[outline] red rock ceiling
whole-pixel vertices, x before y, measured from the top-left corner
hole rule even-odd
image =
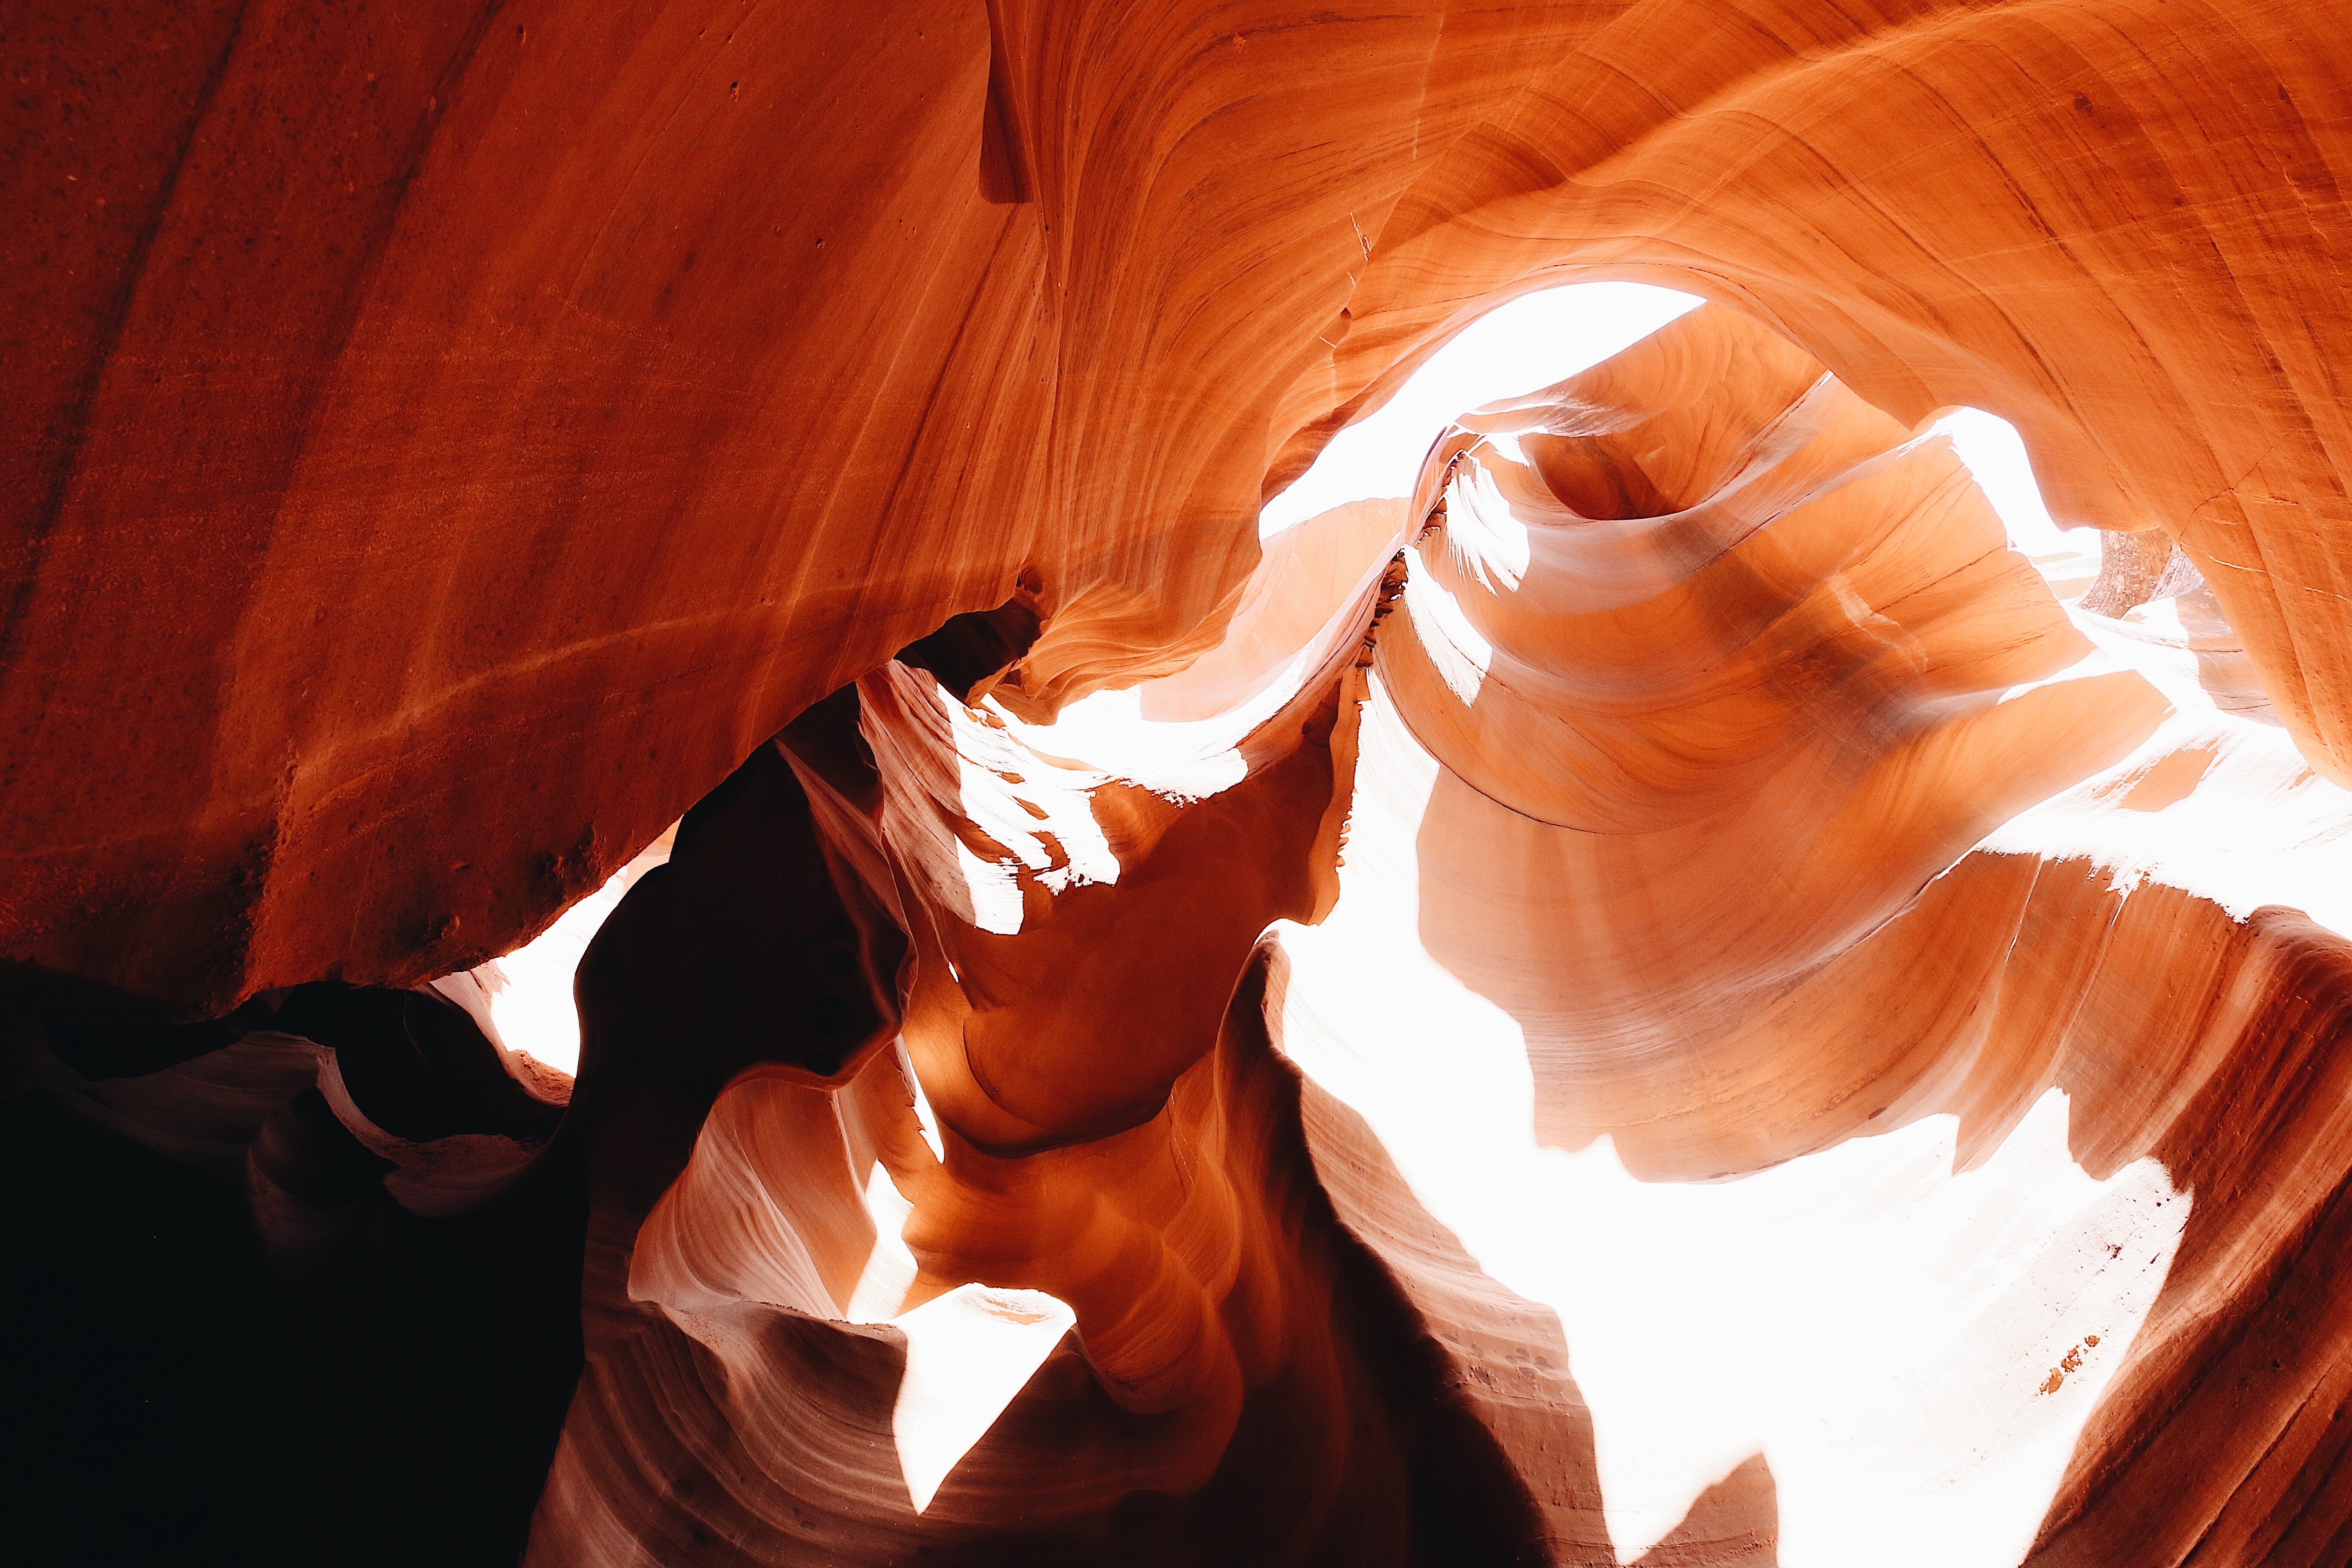
[[[123,1463],[290,1560],[824,1563],[940,1561],[2341,1563],[2352,1558],[2348,949],[2336,840],[2352,822],[2352,433],[2338,384],[2352,74],[2336,6],[2226,0],[1654,0],[1395,9],[972,5],[114,8],[9,17],[5,234],[5,889],[14,1157],[40,1267],[103,1298],[217,1300],[226,1388],[299,1386],[249,1408],[301,1505],[195,1451]],[[1601,278],[1667,284],[1714,301],[1612,362],[1444,431],[1408,503],[1367,500],[1255,546],[1257,507],[1476,315],[1530,289]],[[513,1073],[468,972],[538,932],[685,813],[671,858],[638,881],[581,964],[578,1089]],[[2019,427],[2053,514],[2133,540],[2070,614],[1925,424],[1965,404]],[[1591,1293],[1623,1215],[1661,1252],[1769,1238],[1822,1270],[1792,1308],[1759,1271],[1629,1311]],[[1882,1298],[1908,1331],[1895,1393],[1824,1404]],[[108,1253],[111,1173],[198,1258],[173,1274]],[[1783,1327],[1685,1389],[1642,1335],[1672,1321],[1701,1365],[1746,1318]],[[118,1307],[32,1321],[96,1356],[139,1339]],[[137,1363],[206,1406],[167,1331]],[[2195,571],[2173,635],[2125,617]]]

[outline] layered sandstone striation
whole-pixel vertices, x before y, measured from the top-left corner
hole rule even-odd
[[[173,1366],[172,1310],[243,1351],[255,1442],[217,1440],[204,1395],[125,1471],[203,1477],[249,1560],[806,1563],[2340,1563],[2352,1554],[2352,437],[2336,379],[2352,71],[2321,0],[1661,0],[1439,7],[573,5],[122,8],[25,21],[7,107],[6,595],[0,602],[8,1138],[42,1316],[17,1338],[75,1367]],[[1476,315],[1528,290],[1600,277],[1668,284],[1712,301],[1602,365],[1460,415],[1403,498],[1363,498],[1257,543],[1258,507]],[[1931,419],[1965,404],[2014,422],[2059,520],[2105,530],[2105,568],[2070,606],[2019,553]],[[578,963],[576,1082],[501,1037],[491,967],[628,864],[626,889]],[[230,1258],[142,1274],[116,1231]],[[56,1485],[113,1486],[57,1443]],[[132,1226],[82,1186],[169,1216]]]
[[[1704,310],[1570,382],[1466,415],[1433,449],[1415,499],[1332,511],[1276,541],[1225,642],[1187,674],[1076,705],[1049,727],[899,667],[858,684],[857,748],[783,738],[821,823],[916,938],[898,1055],[824,1092],[754,1074],[721,1094],[682,1180],[592,1280],[590,1366],[539,1513],[534,1560],[635,1562],[695,1541],[709,1562],[878,1561],[922,1543],[1055,1560],[1185,1561],[1244,1537],[1285,1561],[1874,1561],[1891,1538],[1923,1562],[2167,1562],[2206,1540],[2239,1561],[2326,1561],[2352,1500],[2335,1481],[2350,1321],[2327,1307],[2352,1151],[2343,1025],[2352,949],[2309,917],[2127,851],[2109,827],[2272,781],[2332,846],[2352,814],[2284,745],[2089,616],[2073,620],[2018,554],[1942,437],[1916,437],[1751,319]],[[988,1436],[936,1478],[911,1458],[940,1417],[907,1404],[939,1312],[976,1281],[1071,1316],[1053,1353],[1003,1327],[960,1339]],[[1427,1493],[1437,1440],[1482,1501],[1471,1532]],[[1158,858],[1211,833],[1229,874],[1212,888],[1173,878]],[[1597,1299],[1659,1289],[1666,1341]],[[1676,1246],[1706,1247],[1746,1285],[1686,1277]],[[1267,900],[1260,867],[1337,882]],[[1318,627],[1262,607],[1339,602]],[[1343,865],[1321,813],[1350,803]],[[1243,914],[1223,948],[1206,912]]]
[[[1711,1562],[1779,1531],[1783,1561],[1874,1562],[1895,1538],[1916,1561],[1991,1562],[2327,1561],[2352,1509],[2339,1469],[2345,1320],[2315,1308],[2344,1248],[2346,942],[2305,909],[2339,922],[2344,802],[2176,637],[2057,606],[2001,539],[1939,440],[1912,441],[1748,321],[1711,310],[1562,386],[1469,416],[1433,454],[1413,576],[1374,669],[1342,897],[1324,927],[1294,934],[1277,1033],[1290,1057],[1364,1115],[1428,1205],[1502,1281],[1558,1309],[1599,1423],[1601,1479],[1621,1556],[1713,1518]],[[1449,1093],[1415,1074],[1433,1038],[1448,1042]],[[1845,432],[1841,464],[1811,466]]]
[[[1179,667],[1211,643],[1250,570],[1257,502],[1455,328],[1515,292],[1578,277],[1630,277],[1698,290],[1772,325],[1901,422],[1966,403],[2017,424],[2063,520],[2173,534],[2204,574],[2289,731],[2324,777],[2347,778],[2341,410],[2325,343],[2340,311],[2344,73],[2327,3],[1915,0],[1864,7],[1687,0],[1304,12],[1275,3],[1147,12],[931,0],[785,16],[698,0],[621,13],[442,1],[397,20],[134,7],[26,24],[9,161],[9,448],[7,955],[54,1008],[98,982],[184,1018],[321,975],[408,984],[509,950],[626,859],[794,714],[942,623],[1029,590],[1047,626],[1018,672],[1024,711]]]

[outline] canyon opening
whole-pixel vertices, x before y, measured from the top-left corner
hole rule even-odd
[[[5,993],[13,1560],[44,1563],[1628,1565],[1667,1568],[2352,1564],[2352,431],[2337,369],[2351,313],[2352,41],[2325,0],[1509,0],[1485,8],[724,0],[165,6],[9,16],[7,234]]]

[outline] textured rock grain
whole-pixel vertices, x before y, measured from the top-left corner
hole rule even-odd
[[[1171,670],[1212,642],[1250,569],[1257,499],[1477,310],[1538,284],[1608,275],[1691,288],[1769,322],[1901,422],[1968,403],[2016,422],[2063,519],[2174,534],[2206,577],[2312,765],[2348,778],[2343,414],[2326,343],[2342,315],[2346,81],[2330,5],[2066,0],[1791,6],[1679,0],[1310,13],[1263,0],[1209,12],[934,3],[782,14],[693,0],[616,13],[540,0],[515,8],[439,3],[391,17],[131,9],[26,25],[12,122],[8,394],[27,437],[8,448],[6,952],[50,995],[97,980],[186,1016],[328,973],[404,984],[494,956],[592,888],[795,713],[943,622],[1032,586],[1047,625],[1008,699],[1035,717],[1097,686]]]
[[[218,1289],[249,1365],[259,1479],[196,1540],[165,1519],[124,1555],[285,1539],[289,1562],[968,1563],[2288,1564],[2352,1561],[2352,540],[2339,342],[2351,318],[2352,46],[2328,0],[1503,0],[1483,7],[697,0],[166,6],[12,16],[1,196],[0,1019],[28,1257],[143,1305]],[[1589,279],[1666,284],[1710,301],[1602,365],[1461,415],[1404,498],[1365,498],[1257,542],[1259,508],[1472,320],[1518,294]],[[506,1048],[489,970],[677,823],[673,854],[633,880],[579,963],[576,1085]],[[1931,419],[1965,404],[2014,422],[2058,521],[2105,530],[2105,568],[2071,608],[2019,553]],[[89,1561],[138,1503],[64,1443],[37,1476]],[[218,1479],[209,1382],[139,1452]],[[114,1258],[133,1230],[78,1184],[176,1218],[177,1273]],[[116,1309],[16,1336],[108,1367]]]

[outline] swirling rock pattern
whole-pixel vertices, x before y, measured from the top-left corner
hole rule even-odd
[[[1713,308],[1564,384],[1465,416],[1434,447],[1412,503],[1326,513],[1271,553],[1225,643],[1189,673],[1039,726],[900,667],[859,683],[863,776],[801,762],[825,823],[916,936],[899,1061],[882,1058],[825,1099],[752,1076],[720,1096],[687,1173],[604,1279],[604,1320],[533,1537],[540,1562],[791,1561],[880,1561],[908,1550],[1177,1562],[1245,1539],[1276,1561],[1872,1561],[1892,1532],[1925,1562],[2107,1562],[2221,1541],[2236,1561],[2324,1561],[2345,1510],[2336,1423],[2349,1322],[2323,1308],[2352,1146],[2340,1014],[2352,947],[2295,911],[2231,912],[2191,876],[2134,884],[2100,826],[2192,802],[2220,753],[2271,734],[2104,651],[2015,553],[1942,437],[1916,437],[1749,318]],[[1642,1337],[1591,1302],[1575,1249],[1624,1245],[1587,1218],[1594,1162],[1682,1194],[1656,1223],[1694,1241],[1738,1225],[1757,1312],[1810,1270],[1815,1319],[1887,1311],[1891,1381],[1833,1399],[1792,1385],[1852,1378],[1853,1341],[1795,1331],[1754,1360],[1683,1345],[1710,1378],[1696,1391],[1626,1350]],[[931,1494],[917,1482],[899,1386],[920,1307],[971,1279],[1069,1304],[1074,1333]],[[1345,862],[1328,890],[1230,875],[1213,889],[1154,868],[1189,832],[1215,833],[1223,866],[1327,867],[1332,795],[1353,802]],[[1394,1476],[1428,1473],[1431,1419],[1463,1447],[1448,1483],[1482,1495],[1477,1532]],[[1699,1290],[1664,1316],[1741,1343]],[[1869,1458],[1819,1453],[1814,1425],[1881,1436]],[[1402,1318],[1332,1318],[1345,1279]],[[1336,604],[1320,626],[1269,620],[1265,605]],[[2330,826],[2352,826],[2340,794],[2301,773]],[[872,1215],[896,1220],[909,1253],[892,1273]],[[1021,1479],[1049,1455],[1082,1454],[1049,1485]],[[821,1421],[749,1402],[826,1400]],[[1244,913],[1224,950],[1204,909]],[[1251,964],[1244,932],[1282,921]]]
[[[1895,1531],[1919,1561],[2327,1561],[2348,1515],[2340,1428],[2344,1321],[2309,1306],[2340,1254],[2347,1122],[2338,1089],[2344,1061],[2345,941],[2293,908],[2254,835],[2202,830],[2191,812],[2264,802],[2286,841],[2340,866],[2344,798],[2203,683],[2193,662],[2124,667],[2093,647],[2147,649],[2093,615],[2068,619],[2005,550],[1941,446],[1885,426],[1827,478],[1805,469],[1824,385],[1746,321],[1704,310],[1563,386],[1468,416],[1433,455],[1405,616],[1380,643],[1341,897],[1325,927],[1295,934],[1280,1021],[1286,1050],[1362,1112],[1431,1203],[1503,1281],[1559,1309],[1596,1412],[1618,1545],[1738,1562],[1741,1539],[1784,1530],[1783,1560],[1869,1562]],[[1652,1310],[1675,1331],[1654,1337],[1577,1277],[1583,1267],[1658,1269],[1679,1242],[1724,1253],[1685,1289],[1705,1299],[1745,1273],[1736,1307]],[[1946,1260],[1836,1256],[1883,1205],[1911,1205],[1908,1235],[1952,1227]],[[1756,351],[1788,366],[1785,413],[1723,392],[1733,355]],[[1948,1318],[1922,1298],[1885,1322],[1887,1281],[1915,1268],[1967,1307]],[[1562,1210],[1597,1198],[1654,1216],[1661,1232],[1628,1240]],[[1428,1038],[1451,1039],[1455,1092],[1402,1091]],[[1759,1448],[1772,1461],[1744,1507],[1700,1487]],[[1831,690],[1860,694],[1746,728],[1711,717]],[[1889,1443],[1824,1469],[1807,1421]],[[1948,1166],[1923,1183],[1899,1173],[1904,1142],[1934,1130]],[[1693,1186],[1668,1210],[1604,1179],[1608,1171]],[[1794,1300],[1755,1360],[1701,1344],[1750,1345],[1778,1289]],[[2073,1190],[2080,1208],[2037,1237],[2023,1215]],[[1668,1358],[1701,1365],[1702,1391],[1681,1398]],[[1720,705],[1709,679],[1740,669],[1738,706]],[[1659,441],[1659,408],[1702,437]],[[1676,1491],[1654,1472],[1681,1463],[1696,1478]],[[1879,789],[1864,832],[1840,819]],[[1654,1408],[1691,1429],[1647,1430]]]
[[[322,975],[404,984],[481,962],[541,929],[800,710],[956,614],[1003,604],[1025,577],[1047,616],[1008,700],[1037,718],[1087,690],[1176,668],[1208,645],[1248,573],[1257,500],[1478,310],[1539,283],[1608,274],[1693,288],[1769,322],[1901,422],[1965,402],[2018,424],[2062,518],[2175,535],[2204,574],[2312,765],[2347,778],[2341,417],[2326,336],[2341,311],[2343,65],[2326,1],[1919,0],[1862,6],[1686,0],[1349,10],[1255,0],[1211,11],[942,3],[784,13],[689,0],[612,14],[553,0],[496,8],[450,0],[387,21],[130,6],[29,32],[10,162],[11,405],[28,434],[9,448],[7,953],[38,997],[96,980],[184,1017]]]
[[[213,1521],[252,1561],[786,1562],[2341,1563],[2352,1554],[2347,833],[2352,833],[2352,438],[2338,383],[2352,54],[2324,0],[1517,0],[1487,6],[644,4],[134,4],[9,22],[5,392],[0,807],[10,1169],[53,1279],[113,1279],[111,1316],[27,1291],[25,1342],[100,1367],[151,1339],[130,1302],[195,1300],[255,1370],[251,1460],[194,1416],[135,1451],[252,1502]],[[1405,498],[1368,498],[1255,546],[1258,507],[1472,318],[1520,292],[1587,277],[1668,283],[1714,301],[1604,366],[1462,416]],[[681,816],[672,858],[635,881],[580,964],[581,1076],[570,1093],[504,1047],[477,979]],[[2019,426],[2055,513],[2116,540],[2086,600],[2062,607],[1926,422],[1967,403]],[[177,1275],[124,1262],[121,1225],[62,1171],[177,1217]],[[29,1489],[121,1490],[62,1443]]]

